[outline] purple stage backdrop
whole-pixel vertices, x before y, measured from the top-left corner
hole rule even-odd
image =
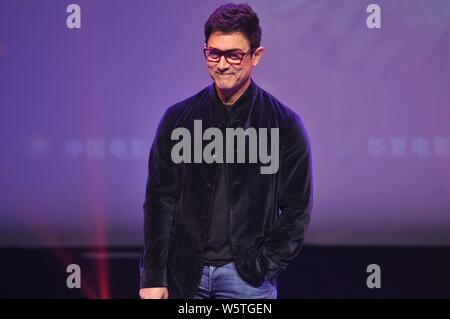
[[[142,240],[143,205],[148,152],[161,116],[167,107],[195,93],[210,84],[203,55],[203,25],[210,13],[223,1],[102,1],[98,0],[50,1],[1,0],[0,5],[0,172],[0,245],[38,246],[113,245],[140,245]],[[253,77],[256,83],[273,94],[302,117],[311,139],[314,171],[314,207],[312,221],[306,244],[450,245],[450,0],[307,0],[263,1],[248,1],[260,16],[266,52]],[[378,27],[370,28],[368,6],[373,3],[379,6]],[[71,11],[70,3],[76,3],[80,11]],[[75,12],[80,12],[78,19],[70,17]]]

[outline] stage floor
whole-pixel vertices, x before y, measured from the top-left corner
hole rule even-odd
[[[299,256],[278,279],[278,298],[450,298],[450,247],[376,247],[310,246],[306,245]],[[139,275],[138,271],[139,247],[116,247],[102,250],[91,248],[72,248],[68,249],[56,248],[42,249],[0,248],[0,298],[138,298]],[[381,270],[381,288],[368,289],[366,282],[368,275],[367,266],[371,264],[378,264]],[[68,264],[76,264],[81,267],[81,289],[67,287],[66,280],[70,274],[66,272]]]

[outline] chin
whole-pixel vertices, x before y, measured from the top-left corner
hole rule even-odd
[[[216,79],[215,82],[216,86],[222,90],[228,90],[232,89],[236,86],[236,82],[234,81],[225,81],[222,79]]]

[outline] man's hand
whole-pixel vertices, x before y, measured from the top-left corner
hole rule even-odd
[[[169,295],[167,287],[154,287],[150,288],[144,288],[140,289],[139,294],[140,298],[143,299],[168,299],[168,295]]]

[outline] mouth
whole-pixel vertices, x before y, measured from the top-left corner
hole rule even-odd
[[[231,73],[225,73],[227,74],[223,73],[216,73],[216,75],[221,76],[229,76],[234,74]]]

